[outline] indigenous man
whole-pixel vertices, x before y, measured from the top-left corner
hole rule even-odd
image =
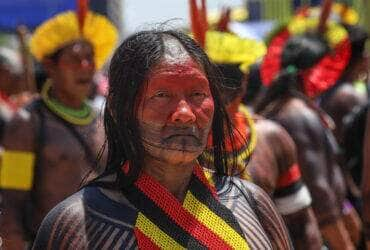
[[[206,38],[206,51],[222,74],[222,85],[221,89],[222,97],[227,106],[227,110],[232,122],[238,168],[238,171],[243,179],[251,180],[262,188],[273,198],[278,210],[285,220],[296,249],[319,249],[322,244],[321,236],[311,206],[311,197],[306,187],[301,180],[300,172],[297,162],[294,142],[283,128],[274,122],[256,116],[252,117],[246,106],[240,104],[245,94],[247,86],[244,75],[241,69],[246,70],[249,65],[264,55],[265,47],[262,43],[248,39],[242,39],[232,34],[213,31],[208,31]],[[213,159],[206,151],[204,157],[204,163],[212,169]],[[228,153],[230,159],[235,154],[230,146]],[[211,150],[211,142],[209,146]]]
[[[286,26],[281,29],[272,39],[261,67],[261,74],[262,80],[269,88],[256,110],[260,113],[279,122],[289,133],[297,145],[298,161],[302,174],[303,179],[310,190],[313,200],[312,205],[324,239],[331,249],[353,249],[355,242],[351,241],[350,236],[343,222],[342,209],[345,193],[345,186],[341,171],[335,161],[332,143],[333,137],[329,129],[330,123],[325,114],[308,98],[315,97],[334,84],[341,74],[346,66],[350,55],[350,45],[344,28],[333,23],[326,24],[327,11],[325,7],[320,20],[311,19],[300,16],[296,17]],[[320,31],[325,30],[324,34],[314,33],[316,29]],[[331,45],[333,52],[328,54]],[[310,29],[310,33],[303,32]],[[325,24],[325,29],[320,26]],[[330,35],[335,33],[335,38]]]
[[[66,197],[78,190],[81,183],[88,173],[96,174],[98,165],[96,161],[98,153],[103,143],[104,133],[102,126],[95,117],[95,113],[84,101],[91,88],[91,84],[95,69],[101,67],[114,46],[117,39],[117,32],[113,25],[104,17],[90,12],[84,12],[82,7],[78,17],[73,11],[62,13],[48,20],[37,28],[31,39],[30,48],[33,55],[42,62],[50,78],[44,85],[40,98],[31,103],[24,112],[17,114],[6,127],[2,144],[4,148],[2,159],[0,185],[3,197],[3,205],[0,231],[6,249],[23,249],[25,245],[25,239],[32,241],[43,218],[51,208]]]
[[[60,204],[49,213],[42,224],[35,242],[34,249],[54,248],[58,249],[68,245],[72,248],[125,249],[177,249],[181,248],[196,249],[200,248],[219,249],[291,249],[285,228],[267,195],[263,191],[252,184],[235,177],[226,176],[229,169],[233,169],[225,157],[225,139],[231,137],[226,128],[232,126],[227,120],[227,115],[220,99],[218,91],[217,72],[200,47],[186,35],[175,31],[144,31],[133,35],[125,40],[113,56],[109,72],[110,86],[105,113],[105,121],[108,144],[108,158],[106,171],[102,176],[83,189]],[[197,159],[205,148],[210,130],[215,134],[213,143],[215,163],[215,178],[213,183],[209,183]]]

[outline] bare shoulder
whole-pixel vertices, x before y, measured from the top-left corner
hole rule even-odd
[[[305,142],[310,143],[320,141],[325,138],[325,130],[320,117],[317,113],[302,100],[295,98],[284,105],[282,109],[276,117],[275,117],[278,122],[285,128],[296,143],[298,147],[299,146],[297,142]]]
[[[137,215],[137,211],[125,200],[120,195],[120,191],[108,192],[103,192],[101,188],[95,187],[85,187],[59,204],[49,212],[43,221],[38,232],[33,248],[36,249],[55,249],[64,249],[64,246],[69,246],[73,249],[85,249],[92,245],[98,249],[110,249],[119,245],[126,245],[133,244],[134,235],[133,228]],[[108,237],[114,233],[116,237]]]
[[[331,99],[331,106],[335,106],[344,107],[348,106],[352,107],[356,105],[360,105],[366,103],[367,99],[366,95],[360,93],[356,90],[352,84],[346,83],[347,84],[343,84],[336,90]]]
[[[80,244],[84,242],[84,233],[81,229],[85,224],[85,212],[83,199],[81,191],[60,203],[50,211],[44,219],[39,229],[36,239],[35,238],[33,249],[54,249],[54,246],[60,246],[62,250],[62,245],[65,240],[66,236],[72,233],[75,240],[76,239]],[[80,230],[74,226],[76,225],[80,225]]]
[[[292,141],[288,133],[284,128],[283,126],[276,122],[268,119],[258,119],[256,123],[256,127],[258,135],[267,138],[267,140],[272,141],[278,143],[282,145],[287,143],[291,145]]]
[[[273,151],[276,160],[280,170],[283,170],[280,168],[287,168],[291,166],[296,160],[296,149],[294,141],[284,127],[274,121],[266,119],[261,119],[257,121],[256,126],[258,137],[263,137],[263,139],[267,141]]]

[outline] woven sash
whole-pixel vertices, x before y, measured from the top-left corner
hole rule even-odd
[[[183,204],[179,201],[166,189],[150,176],[144,173],[142,173],[136,182],[124,191],[126,198],[139,210],[134,229],[139,249],[249,249],[249,248],[242,231],[231,211],[221,204],[219,201],[214,187],[209,184],[200,166],[196,166],[189,184],[189,188],[186,194]]]

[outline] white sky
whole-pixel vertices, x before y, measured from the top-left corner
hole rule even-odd
[[[189,13],[188,8],[188,0],[122,0],[123,2],[122,6],[123,14],[123,29],[125,34],[131,33],[143,29],[150,28],[171,19],[176,19],[176,21],[172,21],[169,23],[173,26],[182,25],[187,25]],[[244,4],[244,0],[207,0],[207,4],[208,10],[210,10],[224,6],[236,6]]]

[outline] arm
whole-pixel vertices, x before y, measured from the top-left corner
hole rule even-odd
[[[60,203],[49,212],[43,220],[41,224],[36,237],[33,243],[32,249],[38,250],[39,249],[65,249],[69,248],[76,249],[86,249],[88,245],[87,242],[88,236],[86,230],[85,230],[89,225],[85,223],[85,215],[83,203],[79,194],[77,194],[68,198]],[[93,224],[94,220],[90,218],[90,220]]]
[[[242,182],[245,188],[252,197],[255,204],[254,212],[255,212],[263,228],[268,236],[273,247],[273,249],[293,249],[290,241],[288,232],[282,219],[278,213],[270,198],[262,189],[257,186],[247,182]]]
[[[0,234],[3,240],[5,249],[23,249],[25,242],[24,238],[25,232],[23,225],[24,211],[26,204],[30,199],[30,191],[32,187],[33,177],[33,166],[34,162],[33,147],[33,120],[29,117],[22,117],[18,115],[6,125],[4,136],[2,143],[4,150],[1,155],[2,159],[1,166],[0,187],[2,191],[2,216],[0,230]]]
[[[328,181],[328,171],[333,166],[328,165],[329,160],[325,150],[326,140],[325,131],[319,119],[311,110],[307,109],[294,107],[293,109],[280,116],[280,122],[287,130],[292,137],[297,146],[298,161],[302,174],[303,179],[307,185],[311,193],[313,200],[312,206],[319,223],[320,230],[324,238],[329,244],[332,249],[353,249],[353,245],[350,239],[349,234],[344,225],[341,215],[341,208],[338,204],[336,195]]]
[[[262,130],[264,134],[260,136],[265,136],[274,154],[276,161],[279,175],[275,181],[275,191],[273,195],[274,202],[287,225],[295,249],[320,249],[322,245],[322,240],[318,225],[311,206],[311,196],[302,180],[300,170],[297,161],[295,144],[284,128],[273,122],[266,120],[261,125],[263,126]]]
[[[370,153],[369,155],[370,149],[370,111],[368,111],[366,122],[366,127],[364,140],[363,157],[363,167],[362,184],[363,206],[363,216],[365,236],[366,241],[367,249],[370,250]]]

